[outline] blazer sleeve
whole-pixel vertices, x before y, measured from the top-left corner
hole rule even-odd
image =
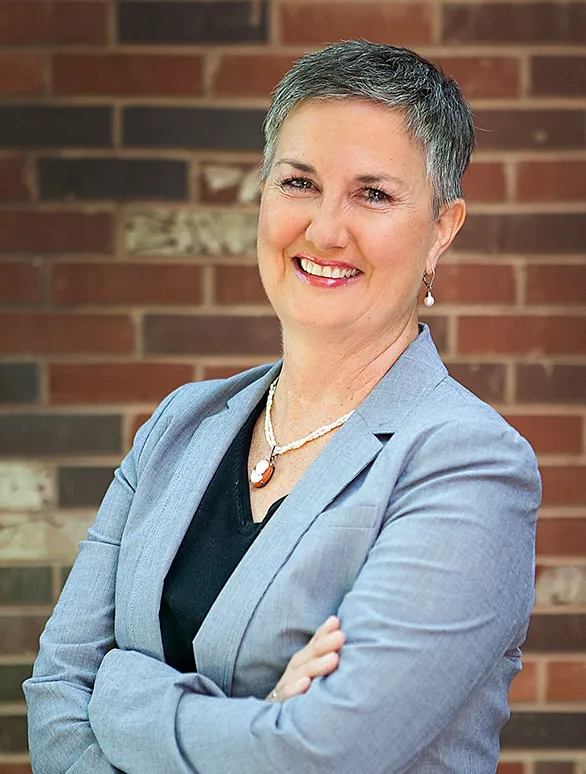
[[[308,692],[279,705],[254,698],[215,698],[197,675],[184,675],[147,656],[131,651],[112,650],[100,665],[90,706],[90,723],[109,760],[130,774],[164,770],[165,774],[222,774],[228,770],[248,774],[288,774],[299,771],[309,774],[399,773],[406,771],[435,738],[510,647],[523,636],[533,602],[534,545],[536,514],[540,499],[540,480],[533,451],[518,434],[499,420],[482,418],[446,421],[412,449],[386,511],[384,525],[355,584],[341,604],[339,614],[346,637],[338,669],[327,678],[314,680]],[[409,707],[408,722],[398,707]]]
[[[55,609],[40,638],[40,649],[31,677],[22,685],[28,707],[29,745],[33,770],[36,774],[113,774],[119,770],[110,764],[97,743],[88,720],[88,705],[98,668],[105,654],[114,647],[114,597],[119,547],[137,482],[137,461],[149,437],[165,425],[164,413],[178,390],[164,400],[147,423],[139,429],[132,449],[121,464],[103,500],[93,526],[89,530],[87,539],[81,542],[79,553]]]

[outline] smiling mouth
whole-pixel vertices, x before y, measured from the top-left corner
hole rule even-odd
[[[309,275],[334,279],[349,279],[354,277],[361,273],[359,269],[344,268],[339,266],[334,266],[322,265],[315,263],[307,258],[297,256],[295,259],[299,268],[305,273]]]

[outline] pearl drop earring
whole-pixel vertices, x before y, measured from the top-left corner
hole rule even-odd
[[[428,282],[427,277],[425,272],[423,278],[423,282],[427,288],[427,291],[423,302],[426,307],[432,307],[435,303],[435,299],[432,293],[432,287],[435,277],[435,272],[436,271],[432,270],[431,274],[431,278]]]

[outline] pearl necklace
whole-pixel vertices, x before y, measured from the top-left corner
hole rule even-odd
[[[266,406],[264,427],[266,440],[271,450],[269,457],[261,459],[255,466],[250,475],[250,481],[254,487],[261,488],[267,485],[275,472],[275,461],[276,457],[289,451],[300,448],[307,443],[316,439],[343,425],[355,411],[353,409],[330,424],[322,426],[303,438],[282,446],[277,445],[271,418],[271,413],[274,396],[279,377],[270,385]]]

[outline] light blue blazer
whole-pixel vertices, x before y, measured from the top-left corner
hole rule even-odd
[[[534,533],[541,488],[534,455],[528,444],[495,412],[449,377],[425,328],[325,448],[262,531],[221,592],[193,642],[198,674],[181,674],[165,664],[158,616],[164,579],[204,491],[229,444],[278,372],[280,364],[259,367],[228,380],[188,384],[166,398],[140,432],[108,491],[42,638],[34,673],[24,686],[29,709],[31,755],[35,774],[261,774],[495,774],[501,728],[508,718],[507,692],[520,666],[520,651],[533,601]],[[331,613],[339,614],[347,639],[338,668],[331,676],[314,680],[308,693],[279,704],[264,701],[291,657]]]

